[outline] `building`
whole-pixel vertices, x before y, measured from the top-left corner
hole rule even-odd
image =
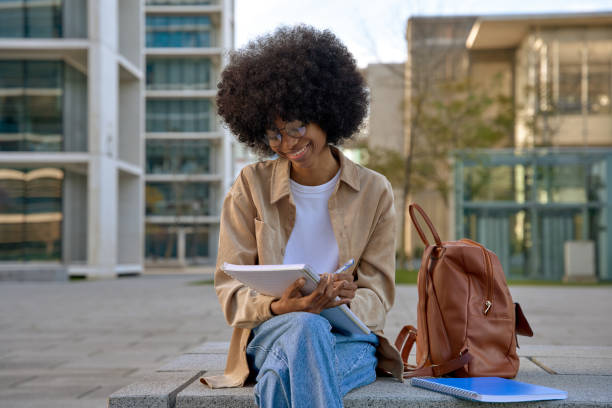
[[[494,90],[512,98],[514,110],[514,128],[511,139],[477,155],[459,157],[455,165],[454,191],[448,205],[442,206],[439,200],[430,206],[438,225],[443,225],[442,235],[455,238],[467,236],[485,243],[499,255],[507,274],[512,277],[559,280],[564,274],[569,254],[566,245],[575,241],[589,241],[592,245],[592,260],[598,279],[612,279],[612,249],[608,231],[612,191],[607,185],[611,176],[612,118],[612,13],[585,13],[581,14],[565,14],[413,18],[409,23],[408,34],[410,53],[406,76],[412,85],[407,92],[418,92],[424,78],[436,80],[463,77],[477,85],[485,85],[495,77],[501,78]],[[426,201],[430,192],[426,191],[411,199]],[[407,112],[409,123],[414,123],[414,105]],[[428,56],[418,55],[420,46]],[[407,141],[411,136],[412,126],[407,131]]]
[[[368,65],[362,72],[368,86],[370,98],[370,109],[366,124],[362,133],[357,139],[357,143],[366,140],[369,148],[383,152],[387,150],[398,152],[403,155],[405,153],[403,120],[402,119],[404,112],[404,64],[388,64],[378,63]],[[399,210],[403,203],[401,190],[394,186],[394,194],[397,220],[399,225],[403,220]],[[364,161],[355,151],[352,158],[359,162]],[[400,245],[400,236],[401,232],[398,228],[398,235],[397,244]],[[351,154],[350,146],[344,152]]]
[[[141,46],[143,15],[141,2],[64,0],[47,2],[3,2],[0,12],[0,226],[0,270],[24,275],[52,273],[92,276],[112,276],[124,273],[139,273],[142,269],[142,235],[143,180],[142,99],[143,57]]]
[[[414,156],[419,156],[416,152],[426,148],[426,142],[421,125],[426,107],[435,103],[439,98],[438,84],[450,81],[461,80],[468,77],[469,69],[469,57],[465,42],[475,20],[474,16],[461,16],[457,17],[413,17],[408,20],[406,35],[408,53],[405,68],[405,79],[404,96],[406,101],[403,120],[404,121],[405,151]],[[408,201],[420,204],[427,212],[443,239],[449,239],[454,236],[453,225],[449,216],[451,205],[445,202],[433,186],[417,186],[413,179]],[[405,222],[405,252],[418,260],[422,252],[423,245],[410,220],[407,212],[404,216]],[[447,178],[452,180],[452,175],[448,173]]]
[[[220,126],[214,103],[217,82],[227,57],[227,50],[233,48],[233,0],[146,0],[146,161],[145,258],[147,267],[185,267],[215,263],[218,238],[218,230],[221,202],[234,177],[232,165],[235,155],[231,135]]]
[[[100,277],[142,273],[146,260],[173,265],[207,262],[214,257],[220,200],[233,179],[231,137],[219,126],[214,107],[214,85],[233,40],[233,1],[166,0],[126,1],[118,0],[4,1],[0,7],[0,279],[53,278],[71,276]]]

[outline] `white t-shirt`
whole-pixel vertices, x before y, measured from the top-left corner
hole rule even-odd
[[[328,202],[340,176],[340,170],[332,179],[324,184],[316,186],[304,186],[290,179],[290,187],[296,207],[296,221],[287,244],[283,264],[297,264],[306,263],[313,267],[315,272],[320,274],[327,273],[332,273],[337,269],[339,252],[337,243],[331,223],[328,207]]]

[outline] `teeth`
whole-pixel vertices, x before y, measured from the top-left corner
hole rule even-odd
[[[307,147],[307,145],[305,146],[301,149],[295,153],[289,156],[292,157],[297,157],[304,153]]]

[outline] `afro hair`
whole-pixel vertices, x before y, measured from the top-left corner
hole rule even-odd
[[[259,154],[265,156],[273,153],[265,142],[264,133],[267,129],[273,128],[275,119],[280,118],[285,121],[299,120],[305,123],[315,123],[326,133],[328,144],[340,145],[358,130],[368,110],[368,94],[363,77],[358,70],[353,56],[334,34],[328,30],[320,31],[305,24],[292,27],[282,26],[272,33],[253,40],[244,48],[230,53],[229,63],[221,74],[216,101],[219,114],[238,139]]]

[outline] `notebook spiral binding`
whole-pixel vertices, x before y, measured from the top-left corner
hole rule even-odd
[[[463,389],[447,385],[442,385],[424,380],[420,378],[411,378],[411,385],[417,386],[428,389],[434,391],[461,398],[471,399],[472,400],[477,398],[478,394],[474,392],[470,392]]]

